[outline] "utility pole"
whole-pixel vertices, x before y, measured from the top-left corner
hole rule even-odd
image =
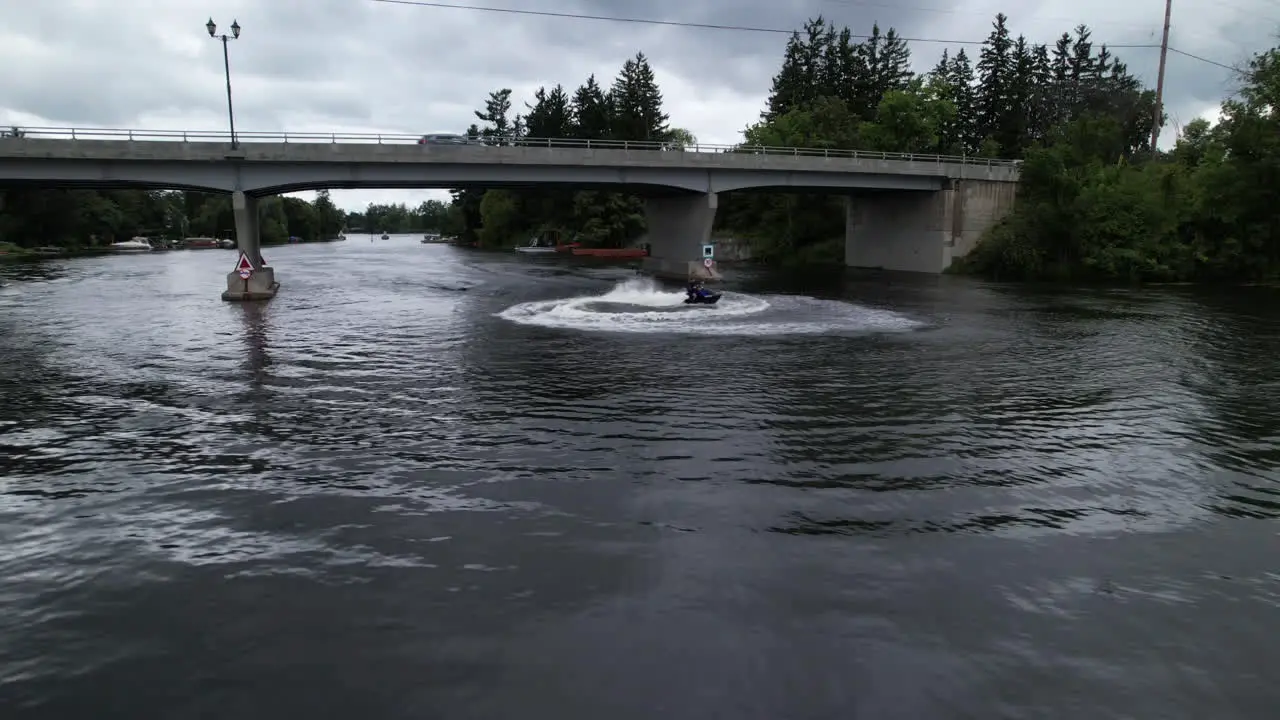
[[[1151,142],[1151,149],[1153,154],[1157,153],[1156,146],[1162,126],[1163,114],[1163,90],[1169,39],[1172,0],[1165,0],[1165,11],[1158,74]]]

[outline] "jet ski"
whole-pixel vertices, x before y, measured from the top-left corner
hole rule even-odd
[[[687,291],[687,296],[683,303],[687,304],[703,304],[714,305],[721,297],[721,293],[715,292],[707,289],[700,286],[690,287]]]

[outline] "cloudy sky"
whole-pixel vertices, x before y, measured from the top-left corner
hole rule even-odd
[[[224,130],[227,122],[222,52],[203,27],[210,17],[225,28],[236,18],[244,31],[230,48],[237,127],[239,131],[447,132],[464,130],[490,90],[509,86],[522,102],[542,84],[575,87],[593,73],[607,85],[627,57],[644,50],[656,71],[673,125],[688,128],[702,142],[732,143],[757,116],[782,54],[784,34],[658,26],[347,0],[7,0],[0,2],[0,116],[2,125]],[[590,0],[441,0],[448,4],[774,28],[794,28],[818,14],[864,33],[876,22],[909,38],[980,42],[998,10],[1008,14],[1014,31],[1042,43],[1081,22],[1093,27],[1095,41],[1113,44],[1159,44],[1164,0]],[[1175,0],[1171,47],[1231,66],[1271,45],[1280,21],[1280,3],[1275,0]],[[1221,98],[1235,89],[1230,71],[1174,52],[1167,63],[1166,99],[1172,118],[1181,124],[1215,112]],[[418,202],[440,191],[342,191],[333,195],[344,208],[361,209],[369,202]],[[1154,86],[1159,49],[1118,49],[1135,73]],[[948,42],[912,42],[917,70],[928,70]]]

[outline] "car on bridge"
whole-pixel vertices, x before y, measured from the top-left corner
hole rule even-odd
[[[430,145],[470,145],[481,144],[478,140],[470,138],[468,136],[456,134],[428,134],[422,136],[417,142],[417,144]]]

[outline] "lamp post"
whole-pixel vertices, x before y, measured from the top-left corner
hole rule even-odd
[[[229,119],[231,142],[232,149],[238,148],[238,143],[235,131],[234,116],[232,98],[227,44],[230,39],[239,39],[241,28],[234,19],[231,28],[232,33],[230,37],[225,33],[220,35],[216,33],[217,27],[211,17],[206,24],[206,28],[210,37],[221,40],[223,46]]]

